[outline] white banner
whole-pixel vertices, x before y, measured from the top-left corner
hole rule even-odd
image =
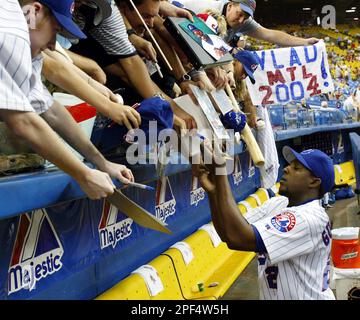
[[[329,69],[328,60],[325,43],[322,40],[314,45],[302,47],[294,47],[260,51],[255,51],[260,60],[260,64],[254,74],[256,82],[253,85],[247,77],[247,84],[251,98],[254,105],[286,104],[291,101],[298,100],[333,91],[334,86]]]

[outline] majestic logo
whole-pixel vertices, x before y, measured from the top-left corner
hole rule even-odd
[[[243,179],[241,163],[239,155],[236,155],[234,159],[234,172],[232,175],[235,187],[236,186],[237,186]]]
[[[291,231],[294,227],[296,223],[296,219],[293,213],[289,212],[284,212],[282,213],[277,215],[271,219],[271,223],[278,231],[283,232],[287,232]]]
[[[41,209],[29,213],[21,214],[11,260],[8,272],[8,295],[23,289],[32,290],[35,288],[37,282],[46,277],[53,274],[62,268],[62,264],[61,259],[64,252],[62,245],[50,220],[45,209]]]
[[[111,245],[114,249],[118,242],[132,235],[132,226],[133,220],[130,218],[126,218],[122,220],[118,221],[118,214],[119,212],[117,208],[104,201],[102,216],[98,228],[99,232],[99,236],[101,249],[105,249],[107,247]]]
[[[205,190],[201,187],[199,185],[198,178],[193,176],[192,177],[191,185],[190,198],[190,205],[192,205],[197,206],[199,202],[205,199]]]
[[[176,203],[168,177],[164,177],[157,181],[156,198],[156,204],[155,209],[156,217],[162,221],[165,222],[168,217],[175,214],[176,210]]]

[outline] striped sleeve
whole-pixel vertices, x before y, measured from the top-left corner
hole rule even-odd
[[[281,196],[279,197],[274,197],[267,200],[264,204],[259,207],[252,209],[245,214],[245,218],[249,223],[253,223],[260,220],[265,218],[266,217],[273,216],[276,212],[280,212],[282,209],[286,208],[288,204],[288,199],[285,197]]]
[[[0,108],[3,109],[30,112],[35,112],[28,100],[28,95],[30,91],[31,63],[31,56],[30,47],[26,40],[13,34],[8,34],[0,32],[0,78],[1,82],[0,89]]]
[[[32,106],[36,113],[40,114],[48,110],[53,104],[53,98],[46,88],[43,84],[41,78],[41,74],[43,62],[43,58],[41,54],[39,56],[33,59],[32,64],[31,88],[29,96],[29,100]]]
[[[126,27],[120,12],[113,0],[112,2],[112,12],[111,16],[103,21],[100,26],[93,28],[90,32],[91,36],[98,42],[99,42],[106,52],[110,55],[116,55],[126,57],[136,54],[136,50],[135,49],[129,40],[126,30]]]
[[[0,33],[11,34],[20,37],[28,42],[28,45],[30,45],[29,38],[28,26],[25,19],[22,9],[19,4],[18,0],[0,0]]]
[[[265,245],[270,260],[272,264],[276,264],[282,261],[286,260],[305,254],[310,253],[314,248],[314,243],[311,236],[311,232],[308,221],[304,217],[304,215],[295,212],[288,209],[284,209],[278,214],[271,217],[267,217],[253,224],[257,229]]]

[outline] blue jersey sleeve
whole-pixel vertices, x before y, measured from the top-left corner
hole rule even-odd
[[[266,253],[267,251],[264,243],[259,232],[255,226],[253,225],[251,225],[254,231],[256,239],[256,247],[255,252],[260,253]]]

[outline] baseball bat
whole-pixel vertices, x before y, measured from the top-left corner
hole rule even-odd
[[[157,48],[165,63],[166,64],[170,71],[174,70],[165,56],[159,45],[155,39],[146,23],[135,5],[132,0],[129,0],[133,8],[144,26],[150,37],[153,42]]]
[[[255,165],[255,166],[259,167],[264,165],[265,163],[264,157],[251,130],[247,123],[241,133],[242,138],[245,142],[248,148],[251,157]],[[227,84],[225,89],[233,105],[235,110],[238,112],[242,112],[240,109],[231,89],[229,84]]]

